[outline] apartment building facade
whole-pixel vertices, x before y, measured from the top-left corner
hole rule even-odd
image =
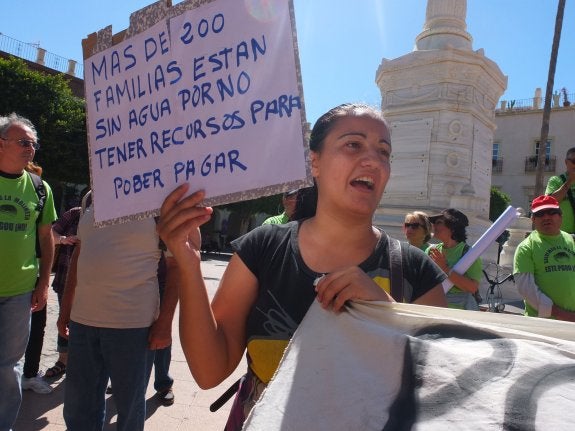
[[[530,202],[534,197],[538,154],[541,150],[545,151],[544,185],[551,176],[562,174],[565,170],[565,154],[568,149],[575,146],[575,105],[568,102],[574,98],[567,94],[556,94],[553,98],[547,142],[542,147],[540,141],[543,112],[543,100],[539,97],[517,101],[501,101],[495,115],[495,120],[497,127],[494,137],[492,155],[492,185],[511,196],[512,206],[524,208],[528,213]]]

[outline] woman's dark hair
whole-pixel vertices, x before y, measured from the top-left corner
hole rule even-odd
[[[465,242],[467,238],[466,230],[465,226],[451,219],[446,217],[444,218],[445,226],[451,230],[451,238],[459,243],[460,242]]]
[[[311,151],[318,152],[322,150],[324,140],[331,130],[338,119],[342,117],[351,116],[367,116],[381,121],[388,125],[381,111],[367,104],[355,103],[346,103],[333,108],[321,116],[316,122],[311,132],[309,145]]]
[[[317,205],[317,201],[318,197],[317,192],[317,187],[315,185],[307,188],[300,189],[298,192],[295,209],[291,217],[290,216],[290,221],[299,220],[315,216]]]

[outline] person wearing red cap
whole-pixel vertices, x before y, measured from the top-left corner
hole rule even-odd
[[[575,233],[575,146],[567,150],[565,161],[566,171],[560,175],[553,176],[549,179],[546,187],[545,194],[551,196],[557,200],[562,211],[562,219],[561,230],[572,234]]]
[[[573,237],[568,233],[561,230],[562,218],[562,211],[557,200],[551,196],[544,195],[535,198],[531,205],[531,216],[535,229],[518,245],[514,257],[514,276],[516,285],[525,302],[525,315],[531,316],[556,318],[560,320],[575,321],[575,243]]]

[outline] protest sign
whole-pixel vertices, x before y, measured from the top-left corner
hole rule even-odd
[[[140,18],[145,24],[130,32],[115,36],[122,41],[112,44],[111,28],[92,36],[93,55],[86,55],[88,43],[85,39],[85,77],[91,180],[94,196],[96,224],[104,224],[130,218],[154,215],[167,194],[178,185],[186,182],[191,184],[190,191],[205,189],[207,205],[221,204],[268,195],[309,184],[310,173],[305,160],[307,151],[303,127],[305,116],[293,15],[293,3],[289,0],[217,0],[209,2],[186,1],[173,7],[165,0],[143,10],[131,21],[131,29]]]
[[[575,418],[572,407],[575,400],[575,334],[572,323],[514,315],[488,313],[404,304],[373,302],[353,302],[346,312],[338,314],[322,309],[316,301],[311,307],[290,342],[277,371],[244,425],[244,430],[378,430],[502,430],[571,429]]]

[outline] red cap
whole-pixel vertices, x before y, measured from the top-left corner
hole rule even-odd
[[[532,213],[536,213],[539,211],[547,209],[560,209],[559,204],[557,200],[551,196],[545,195],[536,197],[531,204],[531,209]]]

